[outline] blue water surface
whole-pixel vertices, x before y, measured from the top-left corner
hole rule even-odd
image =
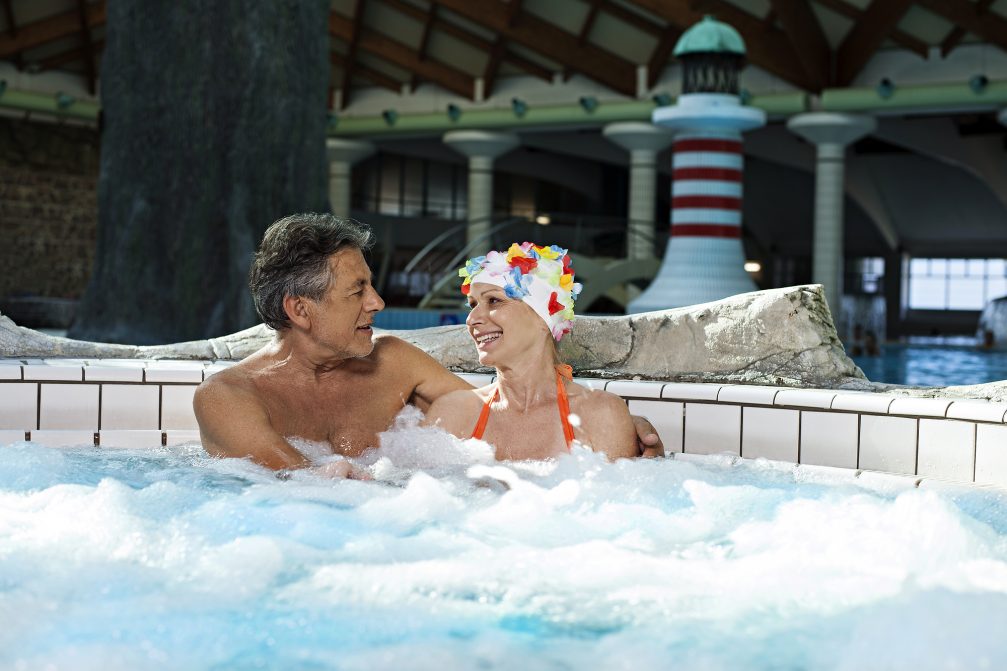
[[[419,430],[364,461],[375,481],[332,481],[304,472],[285,480],[243,461],[208,459],[198,445],[142,450],[54,449],[23,443],[0,446],[0,663],[2,669],[669,669],[915,669],[1007,667],[1007,498],[1002,491],[977,489],[923,490],[900,478],[871,485],[850,475],[761,461],[738,464],[726,457],[697,462],[673,459],[605,462],[595,454],[578,452],[554,462],[499,465]]]
[[[881,346],[881,356],[858,356],[852,357],[870,381],[910,385],[931,386],[968,385],[1007,380],[1007,350],[984,350],[971,345],[887,344]]]

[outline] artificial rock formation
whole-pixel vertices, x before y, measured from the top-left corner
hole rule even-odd
[[[748,293],[707,304],[621,317],[578,317],[573,334],[562,342],[561,353],[579,375],[686,381],[751,383],[794,386],[870,388],[862,373],[843,351],[820,286],[803,286]],[[161,346],[108,345],[55,338],[19,327],[0,315],[0,357],[148,358],[153,359],[240,359],[255,351],[272,337],[272,331],[261,325],[222,338]],[[395,333],[430,353],[444,365],[456,371],[480,371],[475,349],[463,326],[446,326]]]
[[[102,123],[100,164],[98,240],[93,274],[71,333],[75,337],[107,342],[156,343],[221,335],[255,324],[257,319],[247,288],[248,265],[268,224],[294,212],[327,211],[326,112],[330,73],[329,2],[325,0],[198,2],[191,0],[118,0],[109,2],[101,74]]]

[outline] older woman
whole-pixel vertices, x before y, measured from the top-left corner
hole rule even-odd
[[[482,364],[495,367],[498,374],[494,383],[479,389],[452,392],[437,399],[427,413],[427,423],[438,425],[459,438],[480,438],[495,446],[497,460],[545,459],[567,452],[575,441],[613,458],[637,456],[636,432],[626,405],[618,396],[602,391],[589,389],[573,382],[570,367],[559,361],[556,343],[572,329],[574,303],[579,291],[566,250],[555,246],[543,247],[529,243],[513,244],[506,252],[494,251],[471,260],[459,271],[471,310],[466,323]]]

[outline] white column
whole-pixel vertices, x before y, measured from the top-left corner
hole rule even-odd
[[[823,285],[834,323],[840,324],[840,307],[843,288],[843,270],[844,251],[843,247],[844,199],[844,159],[846,146],[873,131],[876,126],[875,118],[868,116],[818,112],[794,116],[787,123],[788,129],[817,146],[817,151],[812,274],[813,282]]]
[[[656,164],[657,154],[668,146],[674,137],[673,133],[648,123],[634,122],[609,123],[603,130],[604,137],[630,152],[630,170],[628,220],[627,259],[653,259],[655,252],[653,241],[655,230],[656,180]]]
[[[467,243],[471,243],[488,233],[491,227],[493,188],[493,164],[496,158],[518,146],[521,142],[515,134],[468,130],[459,130],[446,132],[442,140],[453,149],[468,157],[469,167],[468,196],[468,216]]]
[[[373,154],[375,150],[374,145],[367,141],[351,140],[340,138],[327,138],[326,143],[327,155],[329,162],[329,197],[332,213],[341,218],[349,218],[351,201],[351,174],[353,164]]]

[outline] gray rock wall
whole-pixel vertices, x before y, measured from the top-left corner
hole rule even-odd
[[[815,387],[860,386],[868,384],[858,367],[846,356],[834,327],[820,286],[804,286],[744,294],[708,304],[622,317],[578,317],[573,334],[562,342],[561,353],[580,375],[688,381],[736,382]],[[111,345],[54,338],[18,326],[0,316],[0,357],[51,357],[189,359],[240,359],[255,351],[272,337],[272,331],[261,325],[221,338],[160,346]],[[395,333],[425,350],[446,366],[457,371],[480,371],[474,348],[464,326],[448,326]]]

